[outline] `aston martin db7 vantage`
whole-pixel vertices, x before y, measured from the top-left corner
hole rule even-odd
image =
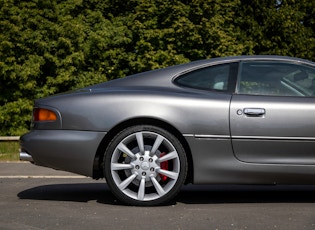
[[[191,183],[196,184],[315,184],[315,63],[302,59],[279,56],[239,56],[198,61],[146,72],[41,99],[35,101],[34,106],[31,131],[21,137],[21,146],[20,159],[29,161],[39,165],[84,175],[95,179],[104,178],[112,192],[119,200],[130,205],[158,205],[169,201],[175,197],[183,184]]]

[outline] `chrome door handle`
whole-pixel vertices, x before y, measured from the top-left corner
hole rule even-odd
[[[261,108],[246,108],[243,110],[244,114],[251,116],[260,116],[265,114],[265,109]]]

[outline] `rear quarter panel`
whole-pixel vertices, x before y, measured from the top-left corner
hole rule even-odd
[[[229,135],[229,107],[231,95],[219,93],[206,93],[202,94],[192,93],[175,93],[159,91],[142,91],[137,90],[127,92],[118,91],[77,94],[67,96],[48,101],[41,101],[37,104],[48,104],[60,112],[62,120],[62,129],[75,130],[100,131],[107,132],[120,123],[135,118],[153,118],[167,122],[176,128],[183,134],[199,134],[222,135]]]

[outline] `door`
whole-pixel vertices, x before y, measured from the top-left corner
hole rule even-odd
[[[315,93],[315,68],[297,63],[259,61],[241,62],[236,94],[232,97],[230,113],[230,128],[234,153],[236,158],[243,162],[271,164],[315,164],[315,97],[313,96]]]

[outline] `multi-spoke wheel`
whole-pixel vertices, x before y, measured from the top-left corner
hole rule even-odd
[[[109,145],[105,153],[104,160],[104,169],[106,181],[114,194],[119,200],[132,205],[157,205],[168,201],[174,197],[179,191],[185,179],[187,171],[187,161],[184,149],[176,137],[163,129],[153,126],[141,125],[143,126],[135,126],[125,129],[115,137]]]

